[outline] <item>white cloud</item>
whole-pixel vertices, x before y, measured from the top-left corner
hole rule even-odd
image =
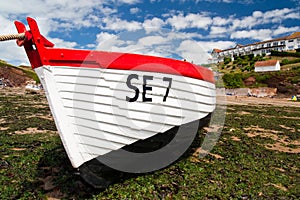
[[[96,42],[97,42],[96,48],[97,50],[101,50],[112,51],[112,48],[115,46],[119,46],[125,43],[123,42],[125,41],[120,40],[118,36],[117,35],[106,32],[100,32],[97,36]]]
[[[114,17],[115,18],[107,17],[103,19],[103,21],[105,24],[106,25],[102,27],[103,29],[117,31],[125,31],[123,30],[130,31],[134,31],[142,29],[142,24],[141,22],[133,21],[122,20],[122,19]]]
[[[190,40],[185,40],[181,42],[178,48],[178,50],[183,58],[190,62],[192,62],[196,64],[200,64],[207,63],[208,61],[209,56],[208,52],[203,49],[196,41]]]
[[[231,34],[230,38],[235,39],[243,39],[248,38],[258,40],[267,40],[272,38],[272,33],[273,31],[269,29],[262,29],[258,30],[249,30],[237,31]]]
[[[118,0],[118,4],[119,3],[132,4],[130,5],[140,3],[140,0]]]
[[[273,34],[274,36],[288,33],[300,31],[300,27],[298,26],[294,27],[290,27],[288,28],[283,26],[279,26],[276,30],[273,31]]]
[[[167,21],[171,26],[177,30],[180,30],[188,28],[196,28],[203,29],[207,30],[212,21],[211,17],[207,16],[204,14],[195,14],[191,13],[185,16],[181,13],[177,15],[175,15],[173,16],[168,19],[167,20]]]
[[[212,20],[213,25],[220,26],[224,26],[231,22],[232,21],[232,17],[231,16],[228,18],[227,19],[222,17],[217,16],[212,19],[213,21]]]
[[[97,38],[97,42],[100,43],[104,42],[111,39],[115,38],[116,36],[115,34],[111,34],[107,32],[101,32],[96,36]]]
[[[1,42],[0,45],[1,50],[0,53],[0,59],[3,60],[7,61],[12,64],[16,65],[20,65],[20,63],[22,63],[28,65],[29,65],[29,61],[26,55],[25,51],[23,47],[19,47],[17,46],[15,41],[10,41],[6,42]]]
[[[225,35],[223,34],[228,32],[228,31],[226,27],[213,26],[211,27],[210,36],[217,35],[221,36],[219,35]]]
[[[300,18],[300,14],[298,8],[294,9],[284,8],[282,9],[277,9],[269,11],[267,11],[264,13],[260,11],[254,11],[251,16],[246,16],[240,19],[232,19],[232,23],[231,30],[241,29],[245,28],[249,28],[250,29],[258,25],[273,23],[280,23],[285,20],[288,19],[298,19]]]
[[[50,41],[55,44],[55,47],[60,48],[73,48],[79,45],[75,42],[64,41],[64,40],[57,38],[48,38],[49,40]]]
[[[207,30],[208,26],[212,23],[212,19],[211,18],[206,16],[202,14],[190,14],[186,16],[187,20],[191,22],[191,27],[194,28],[201,28]]]
[[[140,9],[136,7],[135,8],[131,8],[130,11],[131,14],[135,14],[141,11],[140,10]]]
[[[202,1],[206,2],[217,3],[226,3],[230,4],[228,3],[232,3],[236,2],[234,3],[246,4],[250,4],[254,3],[253,0],[196,0],[196,3],[202,2]]]
[[[163,26],[165,23],[162,19],[155,17],[154,18],[145,20],[142,26],[143,26],[143,27],[147,33],[159,31]]]
[[[198,43],[200,47],[201,46],[204,50],[205,48],[205,51],[210,53],[214,48],[223,49],[227,49],[235,46],[236,44],[235,42],[231,41],[202,41],[198,42]]]
[[[144,46],[148,46],[157,45],[167,42],[168,40],[167,38],[160,36],[147,36],[145,37],[144,37],[138,40],[138,43]]]
[[[125,34],[113,35],[105,33],[98,34],[98,42],[103,40],[99,38],[110,38],[105,42],[98,45],[97,49],[109,51],[134,53],[157,56],[174,58],[179,59],[185,58],[189,61],[193,61],[195,63],[206,63],[209,56],[209,50],[205,50],[198,45],[197,41],[190,39],[193,37],[200,37],[202,36],[194,33],[186,34],[180,32],[176,32],[169,30],[165,30],[165,32],[148,32],[140,30],[135,32],[128,32]]]
[[[173,16],[167,20],[168,23],[177,30],[179,30],[183,29],[188,28],[188,24],[187,21],[183,15],[184,14],[180,14],[176,16]]]

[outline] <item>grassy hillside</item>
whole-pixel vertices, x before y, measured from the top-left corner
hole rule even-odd
[[[32,80],[34,80],[39,83],[39,79],[37,75],[32,69],[30,66],[15,66],[6,62],[2,60],[0,60],[0,78],[8,79],[12,84],[18,86],[24,84],[25,84],[26,81],[34,79]]]
[[[252,56],[254,55],[247,56],[243,56],[237,57],[233,62],[230,58],[225,58],[223,62],[218,64],[218,69],[223,75],[223,82],[226,88],[256,87],[273,87],[277,88],[279,93],[288,95],[299,94],[300,92],[300,59],[297,52],[293,58],[292,54],[288,54],[288,57],[284,56]],[[279,60],[281,65],[281,70],[278,72],[270,72],[258,73],[254,72],[254,63],[257,61],[262,61],[265,60]]]
[[[294,67],[300,66],[300,53],[290,53],[286,55],[282,53],[282,56],[278,55],[274,53],[270,55],[272,56],[261,55],[255,56],[253,54],[249,55],[242,56],[236,57],[232,62],[231,58],[225,57],[223,62],[219,63],[218,66],[219,71],[223,73],[250,72],[254,71],[254,66],[255,62],[259,61],[272,60],[279,60],[281,67],[281,71],[287,71]]]

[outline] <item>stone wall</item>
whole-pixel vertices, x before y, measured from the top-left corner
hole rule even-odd
[[[243,88],[229,89],[225,89],[225,93],[224,90],[218,88],[217,91],[217,95],[220,96],[224,95],[237,96],[246,96],[263,97],[273,97],[277,95],[277,88],[260,87],[258,88]]]

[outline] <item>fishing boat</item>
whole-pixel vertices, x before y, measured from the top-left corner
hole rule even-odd
[[[110,52],[89,50],[54,48],[54,44],[41,35],[36,21],[31,18],[27,18],[29,29],[28,31],[23,23],[16,21],[15,24],[18,31],[17,44],[24,47],[32,67],[39,77],[44,90],[60,136],[68,156],[74,168],[78,168],[84,179],[96,187],[107,187],[111,182],[104,172],[108,169],[129,172],[150,172],[148,168],[135,168],[138,164],[153,165],[151,169],[160,169],[154,166],[155,161],[143,160],[144,154],[146,158],[152,152],[158,151],[170,144],[176,144],[167,152],[180,157],[184,152],[176,153],[176,149],[183,147],[181,142],[190,138],[194,139],[195,135],[188,133],[197,131],[208,123],[211,114],[214,110],[216,102],[213,72],[209,69],[182,60],[129,53]],[[158,162],[172,156],[166,154],[165,158],[157,159]],[[132,154],[141,155],[131,161]],[[122,165],[117,162],[128,161],[126,165]],[[169,164],[176,160],[165,161],[165,165]]]

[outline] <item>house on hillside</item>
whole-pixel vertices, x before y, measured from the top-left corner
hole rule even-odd
[[[298,49],[300,49],[300,32],[296,32],[290,35],[270,40],[267,40],[250,44],[245,45],[237,44],[235,47],[223,50],[215,48],[211,53],[212,58],[212,62],[215,63],[222,62],[224,59],[224,57],[228,57],[232,59],[233,60],[235,56],[250,55],[248,54],[260,55],[264,54],[268,55],[270,54],[272,50],[279,51],[292,51]]]
[[[254,67],[255,67],[254,71],[257,72],[263,72],[276,71],[280,71],[280,64],[278,60],[269,60],[265,61],[259,61],[255,63]]]

